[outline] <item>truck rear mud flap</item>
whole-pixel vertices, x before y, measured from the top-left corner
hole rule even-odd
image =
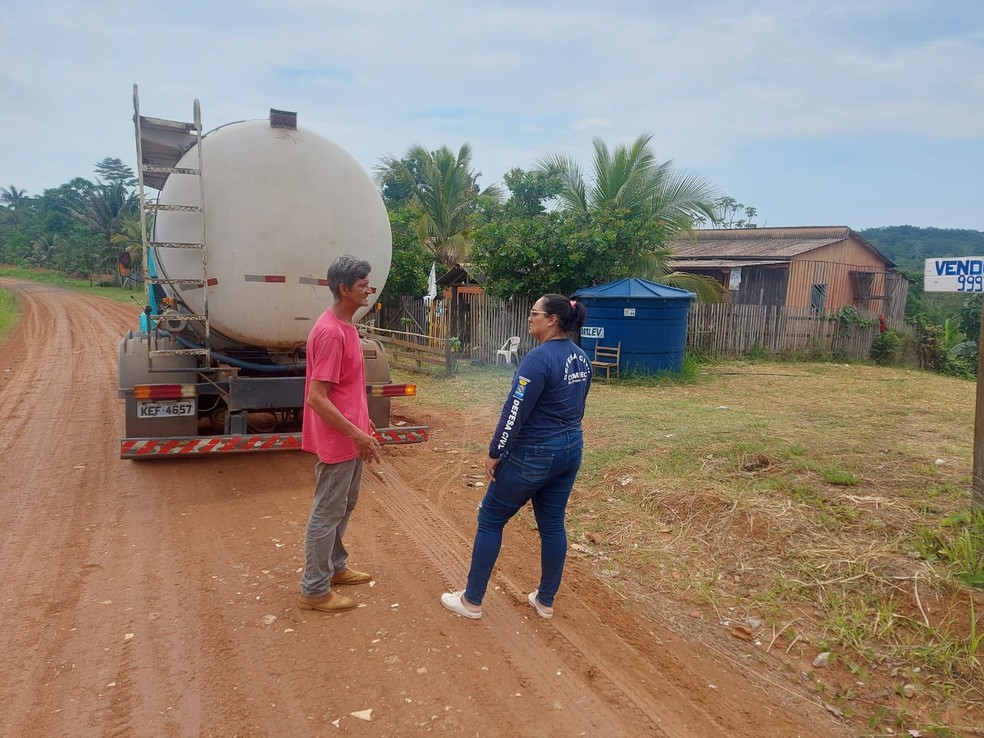
[[[239,453],[301,450],[301,433],[272,433],[266,434],[156,438],[126,438],[121,441],[121,459],[147,459],[168,457],[197,456],[219,453]],[[407,426],[377,429],[375,435],[381,444],[387,445],[421,443],[428,440],[428,426]]]

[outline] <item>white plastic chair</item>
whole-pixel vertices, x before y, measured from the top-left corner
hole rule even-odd
[[[498,366],[501,358],[507,364],[512,363],[514,359],[517,367],[519,363],[518,356],[518,348],[520,341],[520,337],[514,336],[508,339],[496,353],[496,365]]]

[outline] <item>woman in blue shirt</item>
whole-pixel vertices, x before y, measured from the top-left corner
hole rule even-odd
[[[540,344],[527,354],[519,365],[489,448],[485,466],[490,483],[480,508],[471,564],[466,589],[441,595],[442,606],[469,619],[481,618],[481,606],[492,570],[500,550],[504,525],[531,500],[541,541],[541,573],[539,587],[527,596],[539,616],[548,620],[553,614],[553,602],[560,584],[567,551],[565,517],[568,500],[581,463],[583,446],[581,423],[591,382],[591,364],[587,355],[568,336],[579,333],[587,313],[582,304],[558,294],[546,294],[536,302],[528,317],[529,334]]]

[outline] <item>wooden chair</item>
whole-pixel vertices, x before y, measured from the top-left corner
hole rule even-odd
[[[599,370],[604,369],[606,382],[610,382],[611,376],[610,372],[614,369],[616,380],[619,376],[619,369],[621,345],[620,340],[615,347],[602,346],[597,342],[595,346],[594,357],[591,363],[593,370],[597,369]]]

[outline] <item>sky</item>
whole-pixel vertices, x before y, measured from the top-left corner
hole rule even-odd
[[[132,90],[138,84],[143,115],[189,121],[197,97],[206,130],[237,120],[265,118],[271,108],[298,111],[299,123],[336,141],[371,172],[383,155],[402,155],[412,145],[456,150],[467,141],[483,187],[497,182],[513,167],[532,169],[544,155],[570,154],[589,172],[596,137],[613,147],[649,133],[655,158],[710,181],[720,194],[757,209],[758,226],[848,226],[856,230],[895,225],[984,230],[981,177],[984,160],[984,0],[568,0],[403,2],[396,0],[172,0],[157,4],[117,0],[33,0],[5,3],[0,15],[0,184],[37,195],[79,176],[95,179],[94,164],[113,156],[135,167]]]

